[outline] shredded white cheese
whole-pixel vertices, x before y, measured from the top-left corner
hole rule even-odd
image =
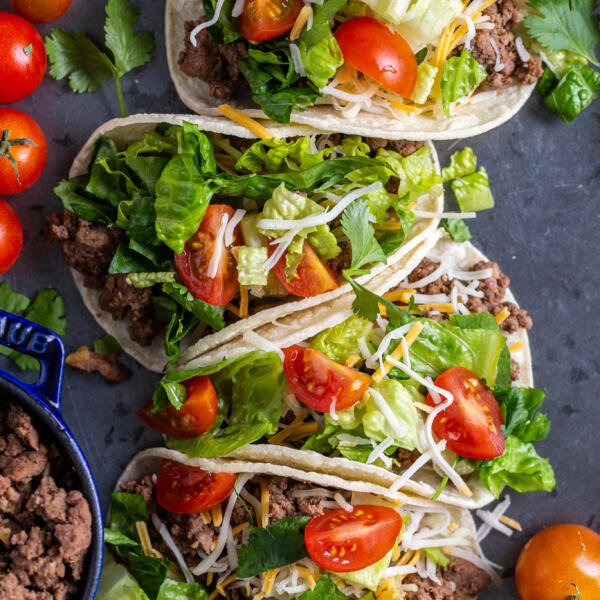
[[[385,453],[390,447],[394,445],[394,440],[390,438],[386,438],[382,442],[375,446],[373,450],[369,455],[366,462],[368,464],[374,464],[377,460],[381,460],[387,468],[391,467],[393,463],[391,457],[387,456]]]
[[[381,393],[371,387],[367,390],[386,419],[392,429],[397,440],[401,440],[407,433],[405,428],[400,423],[396,415],[387,403]]]
[[[343,212],[345,208],[355,200],[370,193],[377,191],[383,187],[381,182],[376,182],[365,187],[357,189],[352,191],[340,199],[338,203],[331,210],[327,210],[321,213],[309,216],[302,219],[292,220],[266,219],[262,219],[258,221],[258,227],[264,230],[300,230],[326,224],[334,220]]]
[[[423,218],[442,219],[473,219],[477,217],[476,212],[434,212],[415,209],[414,208],[413,212],[415,216]]]
[[[281,348],[269,340],[264,337],[253,331],[246,331],[243,335],[243,340],[249,343],[257,348],[266,352],[276,352],[283,362],[284,359],[284,354]]]
[[[336,412],[336,408],[337,398],[334,398],[331,403],[329,409],[329,415],[332,420],[336,421],[340,420]]]
[[[213,17],[209,20],[202,23],[195,27],[190,34],[190,39],[193,46],[196,47],[197,45],[197,37],[200,32],[205,29],[213,26],[218,23],[225,1],[226,0],[217,0]]]
[[[496,505],[493,511],[481,510],[476,511],[477,516],[484,522],[477,531],[476,537],[478,542],[482,542],[494,528],[510,537],[513,533],[512,529],[501,523],[498,519],[509,509],[511,502],[509,495],[505,495],[505,499]]]
[[[300,231],[300,229],[294,229],[289,231],[282,237],[269,242],[270,245],[277,245],[277,249],[275,251],[264,264],[265,269],[269,271],[276,265],[293,241],[295,237]]]
[[[226,247],[229,247],[233,244],[234,240],[235,229],[239,224],[243,218],[246,213],[246,211],[242,209],[237,209],[231,219],[227,225],[225,230],[224,241]]]
[[[495,52],[496,59],[495,57],[495,62],[494,71],[499,72],[503,70],[505,66],[503,62],[501,61],[501,57],[498,45],[496,41],[491,34],[489,37],[490,44]]]
[[[233,18],[237,18],[238,17],[243,13],[245,5],[245,0],[236,0],[236,1],[233,6],[231,14]]]
[[[337,492],[334,495],[334,500],[336,501],[340,508],[341,508],[347,512],[353,512],[354,508],[353,507],[350,503],[345,500],[341,493]]]
[[[195,580],[191,570],[189,569],[181,552],[175,543],[168,529],[156,514],[152,514],[151,517],[152,522],[157,531],[173,554],[185,578],[187,583],[193,583]]]
[[[207,276],[210,278],[214,278],[218,275],[219,266],[223,250],[223,243],[229,218],[227,214],[222,214],[220,225],[215,237],[214,246],[214,251],[209,263],[207,271]]]
[[[295,72],[302,77],[306,76],[305,68],[303,63],[298,45],[294,43],[290,43],[289,46],[290,52]]]
[[[530,54],[525,47],[523,41],[519,35],[515,41],[516,50],[522,62],[527,63],[531,58]]]

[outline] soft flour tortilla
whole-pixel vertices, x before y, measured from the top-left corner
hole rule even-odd
[[[435,512],[436,502],[419,497],[397,492],[391,495],[386,488],[370,482],[343,478],[329,474],[307,471],[286,465],[227,459],[190,459],[187,455],[164,448],[150,448],[135,455],[125,468],[114,487],[115,491],[121,491],[121,486],[132,480],[138,480],[145,476],[157,474],[163,460],[170,460],[214,472],[251,473],[262,476],[270,476],[285,477],[335,490],[346,490],[354,493],[354,504],[385,504],[390,501],[397,505],[405,506],[408,511],[412,508],[425,508]],[[476,539],[476,524],[470,512],[464,508],[451,506],[443,508],[450,511],[451,522],[468,531],[471,542],[470,552],[476,555],[480,554],[480,549]],[[461,600],[477,600],[472,595]],[[272,597],[290,599],[289,595]]]
[[[388,139],[435,140],[466,138],[478,135],[501,125],[517,113],[525,103],[535,88],[534,85],[514,85],[499,92],[487,92],[475,95],[468,106],[463,106],[454,116],[437,119],[426,115],[406,115],[396,119],[386,115],[376,115],[364,112],[352,119],[345,118],[330,105],[322,104],[309,108],[305,111],[293,111],[291,122],[311,126],[328,132],[364,135]],[[208,85],[202,80],[185,75],[178,66],[179,55],[183,48],[185,36],[185,21],[196,21],[203,13],[202,1],[198,0],[166,0],[165,26],[167,55],[170,72],[180,98],[189,109],[199,114],[218,115],[216,107],[224,101],[210,96]],[[229,103],[256,118],[267,118],[261,109],[252,108],[256,105],[230,100]]]
[[[198,126],[203,131],[254,139],[253,135],[246,129],[222,117],[146,114],[109,121],[95,131],[76,157],[69,174],[70,179],[87,172],[94,144],[99,136],[106,136],[112,139],[120,146],[132,142],[160,123],[181,125],[185,121]],[[351,291],[349,284],[344,284],[337,289],[318,296],[296,300],[287,300],[278,306],[263,310],[220,331],[202,338],[194,348],[195,354],[204,354],[241,335],[244,331],[255,329],[289,314],[310,309],[322,303],[335,304],[337,299],[348,295]],[[85,287],[83,275],[72,269],[75,282],[87,307],[100,325],[119,342],[122,348],[147,368],[156,372],[162,372],[167,361],[161,337],[157,336],[152,345],[144,347],[130,339],[127,329],[128,321],[117,321],[99,306],[100,291]],[[415,253],[422,257],[427,248],[421,246],[435,231],[440,219],[417,219],[412,231],[404,244],[389,257],[387,265],[379,265],[372,269],[371,274],[358,279],[363,284],[390,268],[403,262],[405,257]],[[434,188],[434,192],[421,198],[417,205],[420,210],[438,213],[443,210],[443,187],[439,185]],[[276,137],[283,138],[322,133],[301,125],[273,125],[270,129]],[[432,158],[439,172],[439,163],[435,149],[430,145]],[[184,360],[189,361],[194,356],[189,356]]]
[[[230,458],[286,465],[296,465],[302,469],[319,473],[334,473],[350,481],[368,481],[388,489],[399,476],[383,468],[364,464],[344,458],[328,458],[316,452],[266,444],[251,444],[231,453]],[[261,335],[278,346],[283,347],[305,341],[325,329],[343,321],[352,314],[351,306],[353,293],[336,300],[327,305],[318,306],[301,314],[292,314],[280,319],[276,325],[266,325],[256,331]],[[426,254],[437,261],[443,256],[451,256],[459,269],[465,270],[477,263],[489,260],[470,243],[461,244],[452,241],[438,230],[422,247],[399,266],[389,269],[369,283],[369,287],[378,293],[389,290],[404,280]],[[470,497],[463,496],[449,484],[439,497],[440,502],[472,509],[483,507],[493,501],[494,497],[484,486],[477,475],[466,476],[465,480],[474,494]],[[510,344],[521,342],[523,348],[511,358],[518,362],[519,371],[518,386],[533,387],[532,363],[528,335],[524,328],[507,337]],[[255,348],[240,338],[210,353],[194,357],[184,368],[190,369],[215,363],[226,357],[244,354]],[[403,491],[429,498],[434,494],[442,479],[429,465],[420,470],[404,487]],[[505,297],[507,301],[515,302],[514,295],[508,289]],[[186,356],[193,354],[193,346]]]

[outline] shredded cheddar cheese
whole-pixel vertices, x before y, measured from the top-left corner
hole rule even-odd
[[[267,483],[261,479],[260,485],[261,491],[261,497],[260,501],[261,507],[261,527],[267,527],[269,520],[269,503],[270,495]]]
[[[218,504],[218,505],[214,507],[210,510],[212,518],[213,524],[214,526],[218,528],[222,524],[223,520],[223,518],[221,504]]]
[[[272,569],[263,574],[263,586],[260,593],[255,596],[253,600],[261,600],[271,593],[274,585],[277,574],[279,570],[277,569]]]
[[[299,566],[294,567],[300,576],[304,579],[311,590],[315,588],[316,584],[316,580],[315,575],[311,570],[305,567]]]
[[[523,530],[523,529],[520,523],[514,519],[511,518],[505,515],[503,515],[499,517],[499,521],[520,532]]]
[[[280,445],[284,441],[291,435],[292,435],[297,428],[302,425],[305,417],[305,415],[299,415],[295,417],[293,422],[269,438],[268,439],[269,444]]]
[[[298,39],[313,13],[313,8],[309,5],[304,5],[298,15],[290,32],[289,37],[290,41],[294,41]]]
[[[221,582],[222,583],[217,584],[216,588],[209,597],[209,600],[215,600],[219,596],[227,597],[227,593],[225,590],[230,584],[237,580],[237,576],[234,572]]]
[[[358,355],[354,355],[350,357],[345,361],[345,365],[351,368],[355,366],[357,364],[362,360],[362,357]]]
[[[388,359],[389,358],[399,360],[403,357],[404,348],[403,344],[399,344],[396,348],[385,361],[383,367],[378,368],[376,372],[373,374],[372,378],[374,382],[380,382],[387,374],[391,370],[392,366]],[[423,323],[418,322],[413,324],[413,325],[406,335],[405,338],[407,346],[410,347],[420,334],[423,328]]]
[[[500,325],[503,322],[510,316],[510,313],[507,308],[503,308],[495,317],[496,322]]]
[[[152,545],[148,530],[147,525],[144,521],[136,521],[136,530],[145,556],[150,557],[159,558],[163,558],[163,556],[159,551],[154,549]]]
[[[512,344],[508,347],[510,352],[515,352],[519,351],[524,348],[524,343],[521,341],[520,341]]]
[[[259,138],[266,140],[269,139],[275,138],[274,134],[271,132],[260,123],[254,119],[226,104],[222,104],[217,109],[226,117],[236,123],[244,127]]]
[[[414,289],[407,288],[407,289],[396,290],[387,293],[383,295],[384,298],[392,302],[402,302],[407,303],[411,295],[415,293]]]
[[[238,308],[233,305],[234,304],[228,303],[230,304],[225,305],[225,309],[227,310],[239,318],[240,316],[240,312]]]
[[[240,285],[240,305],[239,314],[240,318],[244,318],[248,317],[249,311],[249,294],[247,286]]]
[[[212,518],[209,512],[207,511],[202,511],[204,512],[200,513],[201,518],[204,524],[209,524],[212,522]]]

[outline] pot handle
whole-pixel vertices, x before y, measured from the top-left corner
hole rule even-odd
[[[0,344],[35,358],[40,362],[39,376],[36,382],[32,384],[27,384],[14,375],[0,369],[0,377],[10,381],[23,389],[27,392],[36,396],[44,402],[56,413],[60,415],[60,401],[64,364],[65,350],[61,338],[51,330],[13,314],[0,310]]]

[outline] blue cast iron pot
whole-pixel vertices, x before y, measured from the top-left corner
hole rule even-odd
[[[88,552],[86,569],[81,584],[81,600],[91,600],[95,597],[101,574],[103,558],[103,518],[98,494],[91,470],[77,442],[63,420],[60,408],[60,400],[65,352],[63,343],[59,336],[50,330],[0,309],[0,344],[38,359],[41,366],[38,379],[34,384],[26,384],[13,375],[0,369],[0,402],[13,402],[22,407],[40,425],[44,426],[47,431],[41,431],[42,435],[50,436],[60,450],[62,455],[70,460],[80,480],[80,489],[89,503],[92,516],[92,542]]]

